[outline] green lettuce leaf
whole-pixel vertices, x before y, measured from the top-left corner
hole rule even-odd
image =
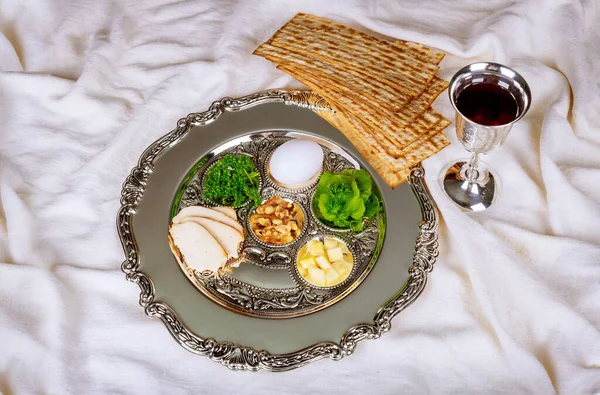
[[[336,174],[324,172],[321,177],[313,199],[313,203],[317,216],[326,223],[341,228],[351,228],[358,231],[362,230],[365,219],[373,216],[379,212],[381,205],[378,198],[373,192],[373,182],[369,174],[363,170],[348,169]]]
[[[379,212],[381,208],[380,202],[379,200],[375,194],[371,194],[365,203],[365,210],[364,215],[367,219],[373,216]]]
[[[352,189],[354,193],[352,198],[346,202],[343,212],[344,216],[347,218],[349,217],[356,220],[360,220],[362,218],[365,211],[365,206],[364,202],[361,198],[357,184],[354,180],[352,183]]]
[[[340,175],[351,177],[355,180],[358,186],[360,193],[360,198],[366,201],[371,194],[372,190],[372,180],[369,174],[364,170],[347,169],[341,172],[340,171]]]

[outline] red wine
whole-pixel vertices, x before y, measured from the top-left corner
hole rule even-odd
[[[492,126],[497,126],[507,124],[515,120],[518,115],[518,108],[516,100],[509,91],[498,85],[490,83],[476,83],[465,88],[458,96],[456,100],[456,106],[460,113],[470,120],[481,125]]]

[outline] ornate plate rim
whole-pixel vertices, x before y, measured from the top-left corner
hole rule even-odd
[[[161,153],[178,142],[194,126],[201,126],[213,122],[226,111],[237,111],[268,102],[281,102],[320,111],[334,111],[324,99],[310,91],[269,90],[234,99],[227,97],[215,102],[204,112],[191,114],[179,120],[175,129],[158,139],[145,150],[123,184],[120,201],[121,205],[117,215],[117,229],[126,258],[121,266],[127,280],[137,284],[140,288],[139,302],[148,316],[160,318],[176,341],[188,351],[205,356],[233,370],[257,371],[262,369],[275,372],[291,370],[321,359],[339,360],[352,353],[359,342],[366,339],[376,339],[391,329],[391,320],[416,300],[426,286],[428,273],[432,271],[438,255],[438,237],[436,231],[438,224],[438,216],[434,202],[424,182],[424,170],[420,165],[411,169],[409,184],[421,208],[422,216],[412,264],[409,270],[409,278],[403,286],[375,315],[372,323],[358,324],[348,329],[338,342],[322,342],[292,353],[276,354],[228,342],[221,342],[212,338],[203,338],[191,332],[168,304],[155,300],[155,291],[152,279],[140,270],[140,255],[132,227],[132,219],[143,196],[147,181],[154,168],[154,163]]]

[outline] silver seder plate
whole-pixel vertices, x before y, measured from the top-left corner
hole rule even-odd
[[[386,186],[345,137],[312,111],[332,111],[327,102],[312,92],[276,90],[259,93],[237,99],[226,98],[214,103],[207,112],[191,114],[177,122],[177,128],[154,143],[146,150],[124,184],[117,226],[126,256],[122,266],[128,280],[137,283],[141,289],[140,302],[149,316],[161,318],[177,342],[190,351],[207,356],[231,369],[283,371],[293,369],[323,358],[337,360],[352,353],[357,343],[366,338],[375,339],[391,328],[391,319],[416,299],[423,289],[437,256],[437,217],[434,204],[423,181],[424,171],[420,166],[412,169],[409,182],[393,190]],[[254,210],[248,204],[236,208],[238,218],[245,229],[246,237],[241,247],[242,264],[231,271],[200,272],[177,262],[170,250],[167,235],[170,220],[183,208],[191,205],[216,206],[203,197],[203,174],[228,152],[250,156],[261,175],[259,191],[264,200],[275,195],[296,203],[304,213],[304,226],[298,238],[283,247],[262,243],[249,228],[249,216]],[[317,182],[300,190],[285,189],[273,181],[268,172],[268,160],[273,151],[284,142],[295,138],[310,139],[320,144],[324,153],[323,171],[335,173],[345,169],[365,169],[373,176],[375,193],[383,202],[383,210],[368,221],[360,232],[332,228],[319,221],[311,205]],[[347,280],[331,288],[313,286],[302,279],[296,268],[297,251],[310,239],[331,236],[344,242],[354,257],[353,268]]]
[[[303,211],[305,220],[301,235],[288,245],[276,246],[264,243],[250,230],[249,217],[254,210],[248,203],[237,209],[237,215],[241,223],[245,225],[247,237],[241,248],[243,263],[231,273],[221,270],[217,273],[210,271],[204,273],[179,263],[194,285],[209,298],[227,308],[242,314],[267,318],[289,318],[311,313],[324,308],[340,300],[358,286],[374,266],[383,243],[385,232],[385,213],[381,212],[367,221],[362,231],[343,230],[332,228],[322,223],[314,213],[312,201],[317,185],[316,181],[302,189],[288,189],[280,186],[268,175],[268,160],[275,149],[285,142],[297,138],[312,140],[320,144],[324,152],[323,171],[337,173],[343,170],[361,168],[357,160],[334,143],[318,137],[298,132],[262,132],[240,137],[224,144],[203,157],[185,178],[176,197],[171,213],[173,217],[184,207],[195,205],[210,207],[217,205],[203,197],[203,176],[207,170],[226,154],[232,153],[250,156],[259,171],[261,180],[259,190],[265,200],[274,196],[279,196],[298,205]],[[310,240],[325,237],[333,237],[344,242],[352,253],[354,260],[353,270],[344,282],[334,287],[318,287],[304,281],[296,269],[298,250]],[[382,197],[377,189],[377,196]]]

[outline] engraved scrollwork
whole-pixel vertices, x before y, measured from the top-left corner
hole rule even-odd
[[[292,193],[275,189],[273,186],[269,186],[262,189],[262,193],[263,198],[267,199],[274,196],[280,196],[284,198],[288,199],[301,205],[306,205],[309,201],[309,196],[304,192],[292,192]]]
[[[278,260],[282,261],[286,263],[290,263],[291,261],[291,257],[288,253],[280,251],[276,251],[269,253],[266,257],[267,262],[268,261],[273,261]]]
[[[375,339],[379,337],[381,333],[379,326],[368,324],[360,324],[362,325],[357,325],[351,328],[346,332],[342,338],[341,344],[345,354],[348,355],[352,354],[354,350],[357,343],[363,340],[368,339]]]
[[[286,269],[291,261],[291,255],[280,252],[268,252],[264,247],[264,245],[258,243],[252,238],[245,241],[241,251],[244,258],[256,265],[271,269]]]
[[[369,220],[367,224],[361,233],[350,236],[351,243],[355,245],[357,250],[364,256],[370,256],[376,248],[379,238],[379,228],[377,224],[378,218],[376,217]]]
[[[299,193],[295,195],[294,198],[298,203],[303,204],[303,205],[308,204],[309,199],[306,193]]]
[[[241,144],[235,148],[236,153],[240,153],[246,154],[258,159],[260,162],[264,161],[265,155],[264,153],[272,150],[278,143],[277,141],[265,138],[259,138]]]
[[[416,167],[411,170],[410,177],[410,183],[414,193],[417,195],[423,216],[423,220],[419,226],[420,230],[416,243],[416,252],[413,261],[413,266],[421,269],[427,272],[431,271],[438,255],[438,239],[436,231],[438,219],[433,200],[425,186],[424,181],[424,170],[420,167]]]
[[[248,246],[243,248],[242,253],[252,255],[256,257],[260,260],[264,260],[267,258],[267,254],[265,250],[263,248],[256,246]]]
[[[190,114],[187,118],[178,121],[176,129],[155,142],[142,154],[137,166],[132,169],[123,186],[121,197],[121,206],[117,215],[117,227],[125,255],[121,268],[127,279],[140,286],[140,302],[148,316],[159,318],[179,344],[190,352],[205,356],[232,370],[249,370],[287,371],[324,358],[338,360],[352,353],[359,342],[366,339],[373,339],[390,330],[392,318],[409,306],[422,292],[438,255],[438,244],[436,231],[438,220],[434,203],[423,181],[424,171],[420,166],[412,169],[408,182],[421,206],[423,221],[420,225],[413,262],[409,272],[409,279],[400,293],[379,310],[372,323],[353,326],[343,335],[339,343],[329,342],[318,343],[304,349],[285,354],[276,354],[210,338],[203,338],[192,332],[166,303],[154,300],[155,292],[151,279],[140,270],[140,253],[133,233],[131,220],[144,193],[147,180],[153,169],[154,162],[164,150],[181,139],[189,130],[189,126],[206,124],[215,120],[224,112],[239,110],[263,103],[282,102],[315,108],[331,109],[326,102],[313,93],[301,93],[281,91],[267,91],[236,99],[226,98],[212,104],[207,112]],[[310,298],[318,298],[319,294],[302,290],[300,295],[287,295],[276,303],[310,303]],[[211,276],[203,276],[207,282]],[[247,296],[252,298],[249,290]]]
[[[202,194],[201,185],[199,180],[194,180],[189,183],[184,192],[181,201],[181,206],[182,208],[194,205],[204,204],[204,199],[202,198]]]
[[[194,275],[206,288],[222,295],[232,302],[252,311],[262,311],[278,309],[286,310],[321,304],[324,299],[323,295],[308,288],[287,289],[275,290],[265,290],[236,280],[223,273],[216,275],[213,273],[208,274],[195,272]]]
[[[264,187],[262,191],[262,196],[266,199],[270,197],[274,196],[278,193],[277,192],[274,187]]]
[[[351,169],[355,167],[352,164],[342,156],[334,152],[328,152],[325,157],[323,165],[324,169],[325,170],[333,173],[337,173],[341,171],[347,169]]]

